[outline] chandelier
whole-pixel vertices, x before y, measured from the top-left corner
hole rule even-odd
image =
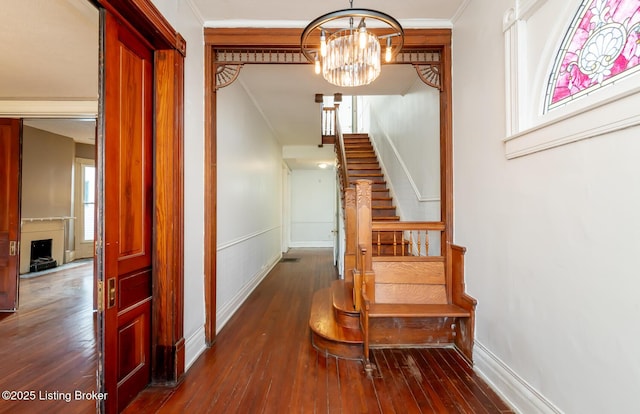
[[[341,87],[352,87],[366,85],[374,81],[380,74],[382,42],[385,48],[385,62],[391,62],[402,48],[404,41],[404,32],[402,27],[396,19],[384,13],[374,10],[353,8],[353,0],[349,0],[350,8],[331,12],[321,16],[309,23],[302,33],[301,38],[301,50],[308,61],[314,64],[316,74],[322,73],[323,77],[330,83]],[[373,31],[367,30],[367,22],[371,23]]]

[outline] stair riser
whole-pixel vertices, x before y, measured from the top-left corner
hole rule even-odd
[[[376,218],[381,217],[397,216],[396,215],[396,211],[395,207],[390,207],[392,208],[378,209],[372,209],[372,217]]]
[[[381,170],[380,166],[377,162],[373,163],[363,163],[353,162],[348,165],[348,170]]]
[[[354,148],[362,147],[373,148],[372,144],[368,141],[363,140],[359,141],[345,142],[344,146],[345,150],[349,149],[350,148]]]
[[[381,174],[381,170],[378,166],[378,168],[364,169],[348,169],[348,172],[349,176],[363,174]]]
[[[365,163],[371,164],[372,163],[378,163],[376,155],[371,153],[361,152],[356,153],[346,154],[347,162],[349,168],[352,164]]]
[[[385,199],[373,199],[372,202],[372,206],[375,207],[391,207],[393,206],[392,201],[393,200]]]
[[[334,341],[324,338],[312,331],[311,334],[311,339],[313,347],[322,354],[328,354],[340,358],[356,360],[361,360],[363,353],[363,347],[361,343],[357,344]]]
[[[337,323],[342,326],[346,328],[355,329],[360,329],[360,314],[356,312],[345,312],[341,310],[334,307],[334,316]]]

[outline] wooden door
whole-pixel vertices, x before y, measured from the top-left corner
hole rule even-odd
[[[150,381],[151,376],[152,266],[152,222],[153,196],[152,192],[153,108],[153,52],[140,35],[121,23],[109,13],[106,13],[104,28],[104,92],[104,136],[101,151],[103,164],[103,206],[104,310],[104,386],[108,394],[105,412],[112,413],[122,410]]]
[[[17,307],[18,293],[19,259],[20,211],[20,171],[21,149],[21,121],[16,119],[0,119],[0,311],[15,311]]]

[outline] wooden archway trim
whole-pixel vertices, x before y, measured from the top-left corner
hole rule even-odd
[[[303,29],[279,28],[204,28],[205,50],[205,249],[205,311],[206,315],[205,328],[206,341],[209,346],[214,342],[216,333],[216,201],[216,177],[217,173],[216,154],[217,97],[216,78],[217,65],[243,62],[216,62],[217,51],[228,50],[246,50],[259,51],[286,50],[293,53],[300,53],[299,41]],[[405,29],[405,39],[403,51],[437,50],[439,54],[439,62],[415,61],[402,61],[407,64],[437,64],[438,70],[437,86],[440,90],[440,150],[441,172],[441,219],[445,224],[445,230],[442,235],[442,246],[448,246],[452,242],[453,230],[452,120],[451,81],[451,29]],[[307,62],[292,61],[270,62],[277,63],[307,64]],[[435,83],[432,77],[428,82]],[[449,273],[448,280],[452,277]]]

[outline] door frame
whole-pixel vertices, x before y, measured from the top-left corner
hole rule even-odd
[[[93,248],[95,237],[90,241],[85,241],[83,237],[84,229],[84,211],[83,207],[84,185],[84,166],[91,166],[95,168],[95,160],[86,158],[76,157],[74,161],[74,215],[76,218],[73,228],[74,243],[72,251],[72,260],[80,258],[86,258],[93,257],[94,250]],[[95,205],[95,196],[94,198],[94,207]],[[95,209],[94,216],[95,218]]]
[[[184,61],[186,54],[186,43],[183,37],[175,31],[150,0],[90,0],[101,9],[101,13],[110,13],[123,23],[141,34],[154,50],[153,83],[154,95],[153,122],[153,190],[152,279],[153,289],[151,334],[152,354],[152,383],[162,385],[176,385],[184,374],[185,364],[185,343],[183,331],[184,297],[184,252],[183,227],[184,180],[183,165]],[[104,64],[101,60],[100,74],[101,82],[97,139],[109,146],[109,139],[105,137],[104,118],[105,100],[111,99],[104,89]],[[104,264],[101,227],[103,223],[99,223],[97,242],[98,280],[104,281]],[[99,312],[98,336],[101,359],[105,334],[103,312]],[[97,154],[98,168],[103,169],[104,154]],[[101,391],[106,388],[100,373],[99,378]],[[104,206],[104,200],[97,200],[98,204]],[[105,304],[107,294],[105,290],[103,300]]]
[[[235,81],[244,64],[267,64],[271,63],[312,65],[300,53],[300,37],[303,29],[281,28],[204,28],[205,112],[205,219],[204,234],[205,304],[205,339],[208,346],[215,342],[216,330],[216,286],[217,282],[216,261],[217,227],[216,216],[217,194],[217,147],[217,89]],[[451,29],[405,29],[405,39],[403,49],[393,64],[410,64],[414,66],[418,76],[423,82],[440,90],[440,139],[441,221],[445,223],[445,229],[442,233],[441,245],[448,249],[453,239],[453,180],[451,50]],[[451,266],[446,266],[446,276],[449,284],[452,279]],[[431,58],[430,51],[438,51],[438,59]]]

